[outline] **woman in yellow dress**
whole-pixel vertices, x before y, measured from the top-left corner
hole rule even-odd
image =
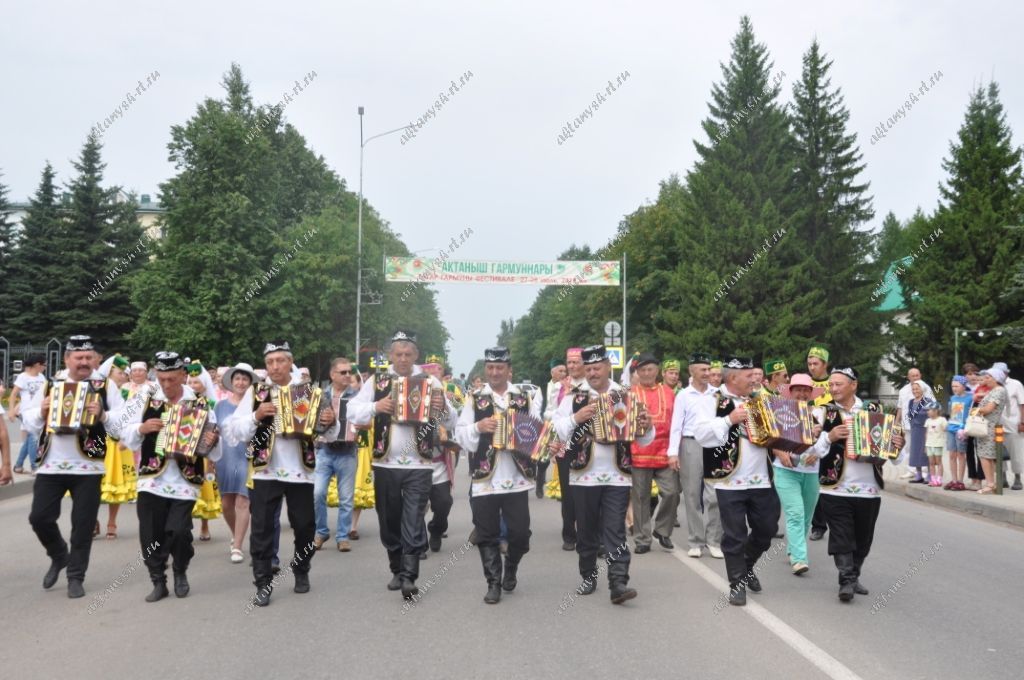
[[[112,540],[117,538],[117,517],[121,504],[135,501],[136,497],[137,468],[133,452],[122,445],[117,439],[108,435],[106,453],[104,462],[105,472],[101,484],[101,502],[108,504],[108,516],[106,539]],[[128,359],[115,354],[101,368],[101,372],[106,371],[107,376],[122,390],[122,397],[128,393],[128,375],[125,369],[129,367]]]
[[[207,460],[206,478],[200,489],[199,496],[193,509],[192,516],[201,519],[200,541],[210,541],[209,520],[218,518],[222,511],[221,499],[216,481],[215,466],[211,461]],[[195,393],[198,398],[206,398],[211,410],[215,409],[216,401],[208,395],[215,393],[212,387],[212,380],[198,361],[192,361],[187,368],[189,372],[188,385]]]
[[[357,452],[357,467],[355,479],[352,525],[349,536],[350,540],[359,540],[357,526],[362,509],[372,509],[375,505],[375,496],[372,463],[372,431],[359,429],[356,433],[358,445]],[[363,380],[362,376],[358,371],[353,374],[353,389],[357,390],[361,388]]]

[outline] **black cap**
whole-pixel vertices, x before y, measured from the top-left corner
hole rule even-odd
[[[285,340],[268,341],[266,344],[263,351],[264,356],[274,352],[282,351],[291,353],[291,348],[289,343]]]
[[[155,370],[159,372],[166,372],[185,369],[186,363],[177,352],[169,351],[156,352],[154,366]]]
[[[712,361],[710,354],[698,351],[691,354],[688,361],[689,365],[700,364],[710,365]]]
[[[511,357],[509,349],[506,347],[498,346],[492,348],[486,349],[484,353],[484,359],[485,363],[511,363]]]
[[[858,372],[852,367],[847,366],[843,367],[837,367],[833,368],[830,374],[840,374],[845,376],[849,378],[850,380],[859,382]]]
[[[86,351],[95,350],[95,346],[90,335],[74,335],[69,337],[67,344],[66,342],[65,350],[69,352],[74,351]]]
[[[633,369],[637,370],[642,367],[651,364],[660,365],[658,360],[651,352],[646,352],[640,354],[635,360]]]
[[[417,339],[414,332],[407,330],[396,330],[393,334],[391,340],[392,343],[397,342],[410,342],[417,345]]]
[[[754,363],[752,358],[739,356],[728,356],[723,358],[723,368],[730,369],[754,369]]]
[[[582,352],[582,360],[584,365],[595,364],[607,360],[607,353],[604,345],[594,345],[583,348]]]

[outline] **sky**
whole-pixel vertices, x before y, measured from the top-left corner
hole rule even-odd
[[[412,123],[467,70],[473,77],[404,145],[401,132],[373,140],[364,149],[364,194],[412,250],[431,257],[465,229],[473,229],[457,258],[550,261],[572,244],[602,247],[624,217],[657,197],[659,182],[692,169],[713,82],[718,82],[742,14],[750,15],[758,41],[767,45],[788,102],[804,54],[814,37],[833,60],[832,83],[841,87],[864,160],[878,227],[887,211],[908,219],[917,207],[933,210],[944,175],[941,167],[975,86],[996,80],[1017,146],[1024,126],[1024,52],[1020,48],[1021,5],[1007,2],[718,2],[588,2],[193,2],[21,3],[7,7],[0,28],[0,70],[7,94],[0,112],[0,172],[14,202],[31,196],[47,159],[65,182],[87,133],[153,72],[160,75],[103,134],[106,182],[151,195],[175,170],[166,157],[171,126],[188,120],[205,97],[222,97],[221,80],[233,61],[240,65],[257,102],[272,104],[312,70],[317,77],[286,106],[283,114],[351,188],[359,189],[359,106],[363,106],[366,137]],[[521,317],[536,297],[538,287],[438,285],[442,318],[452,336],[448,353],[456,372],[467,371],[496,338],[501,319]],[[563,127],[624,71],[630,75],[566,142],[557,143]],[[920,100],[874,145],[874,129],[906,102],[912,90]],[[938,82],[922,95],[918,88],[940,71]],[[339,352],[353,343],[339,339]]]

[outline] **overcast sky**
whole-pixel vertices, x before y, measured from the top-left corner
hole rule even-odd
[[[998,83],[1017,145],[1024,125],[1024,57],[1019,38],[1023,12],[1019,3],[973,2],[776,2],[461,2],[251,3],[43,2],[8,5],[0,29],[0,64],[6,96],[0,111],[0,166],[12,200],[23,201],[35,190],[44,161],[51,160],[64,182],[88,131],[154,70],[161,76],[103,136],[107,182],[152,195],[173,172],[166,150],[170,126],[187,120],[204,97],[223,95],[219,82],[232,61],[240,63],[257,102],[274,103],[310,70],[318,77],[285,108],[284,115],[355,191],[358,187],[358,105],[366,106],[366,136],[414,122],[466,70],[474,77],[404,146],[400,133],[372,141],[365,149],[364,194],[413,249],[429,255],[469,226],[473,232],[457,257],[550,260],[572,243],[600,246],[610,238],[623,216],[656,197],[660,180],[691,169],[712,83],[718,81],[741,15],[750,14],[758,40],[768,46],[788,102],[807,47],[815,35],[833,60],[832,83],[841,85],[865,159],[878,224],[890,209],[904,220],[919,206],[934,208],[942,175],[940,163],[961,120],[972,88],[994,77]],[[500,319],[523,315],[537,294],[537,287],[439,285],[442,314],[453,337],[449,347],[456,372],[466,370],[495,339]],[[557,144],[562,127],[624,70],[631,76],[565,144]],[[876,127],[938,70],[943,77],[878,144],[869,142]],[[339,350],[351,349],[352,339],[339,339]]]

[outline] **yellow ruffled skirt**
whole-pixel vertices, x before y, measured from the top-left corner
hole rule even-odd
[[[545,485],[545,489],[544,493],[545,497],[561,501],[561,494],[558,467],[553,457],[552,462],[548,469],[551,471],[551,478]]]
[[[104,462],[105,472],[101,482],[101,502],[111,504],[120,504],[135,500],[137,496],[137,471],[133,452],[123,446],[112,437],[108,437]]]
[[[327,494],[327,500],[326,500],[328,507],[338,507],[339,503],[337,488],[337,476],[335,475],[330,478]]]
[[[360,437],[360,445],[357,451],[357,467],[355,480],[354,501],[354,509],[369,509],[375,507],[375,495],[372,464],[372,435],[367,431],[365,437]],[[336,480],[332,480],[332,486],[335,490],[335,506],[337,503]]]
[[[200,486],[200,493],[192,512],[192,517],[197,518],[210,520],[215,519],[221,515],[222,510],[221,497],[215,480],[208,479]]]

